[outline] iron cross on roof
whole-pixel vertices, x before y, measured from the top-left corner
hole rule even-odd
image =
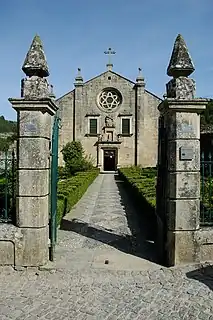
[[[112,65],[111,60],[111,55],[113,55],[117,53],[110,48],[106,51],[103,52],[107,55],[108,55],[108,65]]]

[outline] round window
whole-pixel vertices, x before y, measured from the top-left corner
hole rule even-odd
[[[99,95],[97,101],[98,99],[98,105],[103,109],[108,112],[113,111],[120,105],[122,101],[122,97],[119,91],[115,89],[111,88],[106,88],[108,89],[104,89]]]

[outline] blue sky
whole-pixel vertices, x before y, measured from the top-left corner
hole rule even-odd
[[[2,1],[0,13],[0,38],[1,42],[0,57],[1,70],[0,75],[0,115],[2,114],[8,119],[16,119],[16,113],[8,102],[8,97],[20,97],[20,81],[24,75],[20,68],[34,36],[37,32],[42,39],[50,71],[49,81],[54,85],[55,94],[59,97],[72,89],[78,66],[82,69],[82,76],[87,80],[105,71],[107,59],[103,52],[109,47],[113,47],[117,54],[113,57],[114,71],[134,81],[137,75],[138,67],[141,67],[147,84],[146,88],[157,95],[162,96],[165,91],[165,85],[169,78],[166,75],[166,70],[171,54],[174,41],[178,33],[182,34],[186,42],[195,65],[196,70],[193,76],[197,85],[197,96],[207,97],[213,97],[213,7],[212,0],[79,0],[51,0],[9,0]]]

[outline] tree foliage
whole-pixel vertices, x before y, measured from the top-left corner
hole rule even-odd
[[[0,117],[0,133],[4,133],[15,132],[17,131],[17,123],[13,121],[6,120],[3,115],[1,116]]]
[[[91,159],[90,159],[84,155],[84,151],[82,145],[80,141],[71,141],[73,142],[69,142],[62,148],[63,159],[65,163],[65,170],[68,175],[73,175],[78,172],[85,171],[92,169],[93,167]]]
[[[206,108],[204,112],[201,115],[201,125],[213,125],[213,99],[211,99],[208,103]]]
[[[17,138],[17,135],[15,134],[12,135],[7,137],[0,137],[0,151],[7,151]]]
[[[9,149],[9,148],[13,143],[16,139],[17,135],[17,123],[13,121],[9,121],[4,118],[4,116],[0,116],[0,151],[5,151]]]
[[[9,138],[1,138],[0,136],[0,151],[5,151],[9,149],[10,143],[8,139]]]

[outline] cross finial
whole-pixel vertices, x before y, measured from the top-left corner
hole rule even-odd
[[[110,48],[106,51],[103,52],[107,55],[108,55],[108,61],[107,66],[109,71],[112,67],[113,67],[113,65],[111,61],[111,55],[113,55],[117,53]]]

